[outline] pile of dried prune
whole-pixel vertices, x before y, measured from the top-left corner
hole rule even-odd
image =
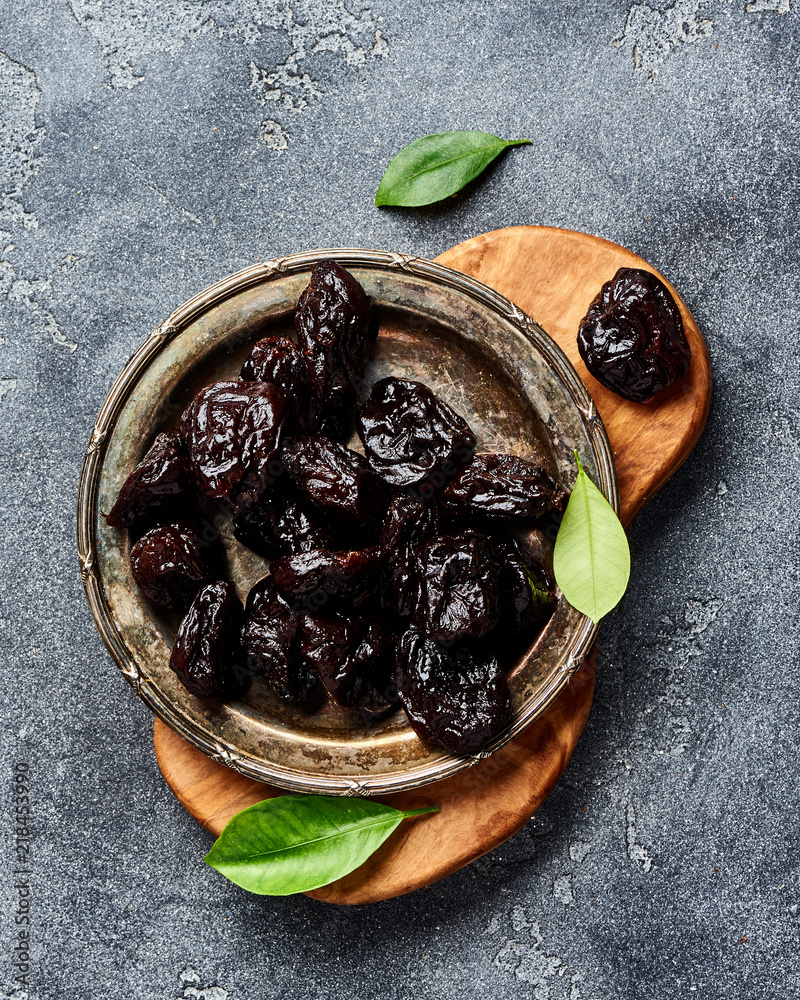
[[[371,723],[402,707],[419,738],[454,753],[478,754],[511,724],[512,714],[505,669],[551,613],[556,591],[548,571],[513,532],[534,525],[536,517],[565,504],[566,492],[543,468],[515,455],[475,452],[477,439],[465,420],[421,382],[391,377],[376,382],[364,404],[357,408],[375,328],[370,299],[356,280],[332,260],[316,264],[294,314],[297,341],[270,335],[255,344],[238,378],[203,387],[187,408],[177,429],[161,435],[122,487],[107,523],[131,531],[133,576],[145,597],[162,609],[184,611],[169,664],[188,690],[200,698],[239,696],[257,675],[279,695],[314,710],[322,696]],[[235,539],[270,561],[269,572],[249,591],[244,608],[233,584],[224,578],[218,534],[202,516],[216,504],[232,520]],[[364,454],[343,444],[354,425]]]

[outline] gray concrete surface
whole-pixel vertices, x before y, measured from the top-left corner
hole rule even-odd
[[[760,1000],[800,996],[798,773],[798,414],[800,86],[800,4],[792,0],[682,0],[662,9],[642,4],[401,0],[318,2],[314,0],[1,0],[0,5],[0,434],[2,438],[2,673],[0,989],[17,1000],[329,998],[607,1000],[690,997]],[[642,514],[631,531],[633,573],[629,594],[603,625],[597,697],[590,722],[563,780],[536,817],[503,848],[429,890],[368,908],[336,909],[301,898],[271,900],[247,896],[201,863],[211,839],[172,799],[153,762],[150,715],[119,677],[95,632],[79,586],[72,514],[80,462],[94,416],[118,370],[148,330],[193,292],[256,259],[315,246],[360,245],[432,255],[479,232],[516,223],[550,224],[595,233],[630,247],[663,271],[679,287],[708,339],[717,384],[707,433],[685,465]],[[423,133],[473,127],[535,142],[504,157],[480,185],[443,207],[413,212],[376,210],[371,201],[384,167],[397,148]],[[16,889],[12,779],[18,761],[28,762],[33,829],[28,896]],[[14,982],[20,898],[30,903],[30,986]]]

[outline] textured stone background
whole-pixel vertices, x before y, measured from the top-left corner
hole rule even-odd
[[[30,761],[35,819],[31,998],[95,998],[499,998],[590,1000],[690,997],[770,999],[800,993],[798,790],[798,352],[800,100],[800,17],[796,0],[680,0],[663,10],[642,4],[391,0],[323,2],[312,0],[3,0],[0,4],[0,336],[0,434],[2,438],[2,678],[0,984],[4,996],[26,997],[14,984],[11,777],[15,760]],[[255,259],[311,247],[365,245],[431,256],[479,232],[516,223],[543,223],[596,233],[630,247],[663,271],[679,287],[708,339],[717,381],[707,432],[688,461],[631,529],[634,568],[629,594],[602,628],[600,680],[591,721],[559,786],[537,816],[503,848],[431,889],[364,909],[329,908],[304,898],[250,898],[201,863],[211,839],[171,798],[153,762],[150,715],[119,677],[94,630],[80,587],[74,549],[73,512],[80,461],[94,417],[115,375],[144,335],[186,297]],[[474,127],[535,142],[506,156],[480,186],[442,208],[412,212],[375,210],[371,200],[384,166],[398,147],[426,132]]]

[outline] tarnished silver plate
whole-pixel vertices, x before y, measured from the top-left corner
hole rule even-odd
[[[478,436],[478,450],[501,450],[540,459],[571,485],[575,475],[574,449],[588,472],[618,511],[619,501],[613,459],[607,436],[589,394],[564,354],[542,329],[503,296],[469,277],[427,260],[386,252],[338,249],[297,254],[250,267],[209,288],[176,310],[140,347],[115,382],[99,413],[85,456],[80,485],[77,532],[82,577],[92,614],[105,644],[127,680],[153,711],[198,749],[246,775],[296,791],[369,795],[404,790],[446,777],[470,766],[476,760],[435,750],[419,742],[401,712],[374,726],[327,703],[308,713],[281,701],[257,678],[244,699],[228,704],[197,699],[184,689],[167,665],[178,620],[158,612],[142,598],[130,574],[128,533],[108,528],[100,512],[110,510],[120,487],[159,432],[177,423],[186,404],[205,383],[235,377],[253,342],[265,333],[291,330],[293,310],[315,260],[332,256],[355,275],[379,307],[380,333],[366,379],[367,386],[390,372],[424,381],[468,421]],[[545,629],[509,675],[515,722],[487,752],[504,745],[550,705],[589,649],[597,628],[561,598]],[[219,524],[231,574],[243,599],[250,585],[267,572],[267,564],[235,542],[225,520]],[[551,544],[540,531],[533,536],[544,551]]]

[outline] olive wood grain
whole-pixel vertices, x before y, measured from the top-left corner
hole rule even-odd
[[[605,389],[589,375],[577,352],[577,325],[602,285],[622,266],[642,267],[659,274],[637,255],[610,242],[583,234],[543,227],[513,227],[480,235],[442,254],[437,261],[473,276],[501,292],[532,316],[559,343],[587,385],[603,418],[614,452],[619,480],[623,522],[627,523],[687,457],[705,425],[711,398],[711,375],[707,347],[688,309],[665,278],[681,309],[692,352],[692,365],[684,382],[647,404],[629,403]],[[522,734],[491,757],[452,777],[419,789],[379,799],[405,810],[435,803],[442,812],[405,822],[363,866],[343,879],[308,894],[326,902],[354,904],[374,902],[413,891],[450,874],[501,844],[530,818],[551,791],[568,762],[587,719],[593,698],[596,662],[593,652],[550,708]],[[233,814],[281,791],[247,778],[203,755],[156,718],[154,733],[155,755],[166,782],[183,806],[216,837]]]

